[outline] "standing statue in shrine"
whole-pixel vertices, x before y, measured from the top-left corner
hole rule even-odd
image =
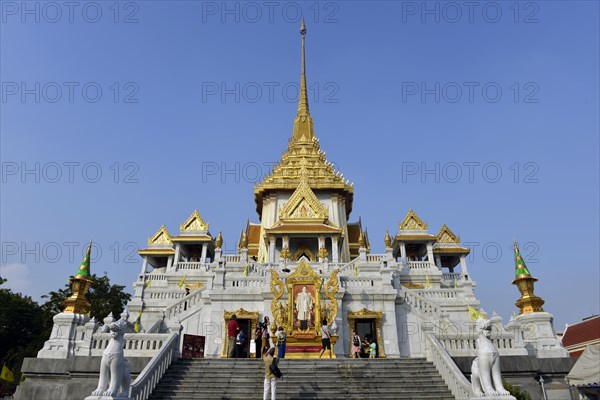
[[[314,300],[310,292],[308,292],[307,287],[303,285],[301,293],[300,291],[296,298],[295,303],[297,314],[297,319],[300,323],[300,329],[304,330],[308,329],[311,322],[312,316],[312,312],[314,305]]]

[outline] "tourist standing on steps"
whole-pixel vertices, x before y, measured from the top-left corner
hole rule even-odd
[[[263,360],[265,364],[265,370],[264,391],[263,400],[268,400],[269,395],[269,391],[271,391],[271,400],[276,400],[277,377],[273,373],[270,369],[271,364],[277,365],[277,356],[275,353],[275,348],[271,347],[265,354],[263,357]]]
[[[327,348],[329,351],[329,358],[332,358],[331,341],[331,335],[327,326],[327,321],[325,318],[322,322],[321,332],[322,336],[322,350],[319,356],[319,358],[321,358]]]
[[[353,331],[352,339],[351,356],[353,358],[360,358],[361,346],[361,340],[360,336],[355,332],[357,331]]]
[[[255,332],[256,337],[255,338],[255,354],[256,358],[261,358],[263,354],[262,353],[262,333],[263,327],[262,329],[263,324],[260,322],[258,322],[257,325]]]
[[[285,357],[286,345],[286,334],[283,327],[281,325],[278,330],[276,335],[277,337],[277,343],[278,355],[279,359],[283,359]]]
[[[239,330],[239,326],[237,322],[237,318],[235,314],[231,316],[231,318],[228,324],[228,358],[233,358],[236,339]]]
[[[271,347],[269,341],[270,336],[269,331],[269,324],[270,326],[269,317],[265,315],[264,320],[262,326],[262,336],[261,351],[261,355],[264,355],[269,348]]]

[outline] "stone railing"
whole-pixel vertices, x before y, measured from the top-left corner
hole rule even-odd
[[[223,255],[223,258],[225,262],[241,262],[241,256],[239,255]]]
[[[180,262],[176,264],[176,270],[196,270],[209,271],[210,269],[210,265],[209,263],[197,262]]]
[[[451,282],[464,280],[463,279],[463,274],[461,273],[443,273],[442,276],[442,280]]]
[[[173,361],[179,354],[179,333],[170,333],[159,352],[150,361],[131,385],[129,395],[132,400],[147,400],[151,393]]]
[[[339,273],[343,273],[348,271],[352,272],[354,268],[355,263],[357,263],[359,262],[359,258],[358,257],[356,258],[345,264],[344,264],[340,267],[339,268]]]
[[[157,289],[147,288],[144,294],[144,298],[148,300],[177,300],[182,298],[186,295],[182,288],[178,291],[171,289]]]
[[[346,288],[361,287],[374,287],[376,282],[372,279],[368,279],[352,277],[353,278],[345,278],[340,281],[342,287]]]
[[[408,261],[407,264],[409,269],[425,269],[436,268],[435,265],[428,261]]]
[[[414,291],[423,297],[427,299],[435,299],[433,300],[442,299],[446,300],[449,299],[458,299],[460,291],[459,289],[427,289],[423,290]]]
[[[478,356],[477,339],[477,334],[468,332],[454,332],[450,333],[441,331],[436,334],[436,338],[439,342],[450,355],[454,357],[463,356]],[[516,336],[519,332],[513,332],[503,330],[492,333],[491,341],[498,350],[500,355],[527,355],[527,351],[522,342],[520,342]]]
[[[367,262],[380,262],[384,260],[384,256],[386,255],[374,254],[367,254],[366,256]]]
[[[125,357],[150,357],[155,355],[161,348],[169,336],[169,334],[143,333],[126,333],[124,336],[124,353]],[[111,333],[94,333],[90,347],[90,356],[101,356],[111,340]]]
[[[267,280],[263,277],[259,275],[260,276],[245,276],[234,278],[226,282],[226,287],[262,287],[267,284]]]
[[[181,314],[189,309],[194,307],[195,304],[202,301],[202,297],[205,287],[197,289],[186,296],[185,295],[179,300],[173,304],[167,307],[164,312],[166,318],[170,319]]]
[[[404,301],[411,306],[418,312],[423,316],[434,317],[438,319],[442,316],[443,312],[441,307],[424,297],[414,290],[402,287],[401,291],[404,295]]]
[[[454,362],[449,354],[435,337],[431,334],[427,334],[426,340],[427,360],[433,363],[456,399],[468,399],[472,397],[471,387],[470,383]]]
[[[167,280],[167,275],[165,274],[155,274],[147,273],[145,274],[140,274],[138,279],[139,281],[158,280]]]

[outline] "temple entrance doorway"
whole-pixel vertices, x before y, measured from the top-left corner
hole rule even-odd
[[[376,323],[375,319],[356,319],[356,331],[365,344],[365,339],[370,343],[374,341],[377,343],[376,327]],[[369,352],[368,354],[369,349],[361,344],[361,357],[369,357]]]
[[[361,357],[369,357],[367,344],[364,339],[369,340],[369,344],[375,341],[376,345],[376,357],[381,358],[386,358],[382,334],[382,327],[383,313],[379,311],[368,310],[364,307],[362,310],[356,311],[349,311],[347,313],[350,330],[356,330],[357,334],[361,337],[362,342],[361,347]]]
[[[251,326],[251,320],[249,319],[238,318],[237,320],[240,330],[244,332],[247,338],[246,342],[243,348],[242,354],[240,354],[240,358],[249,358],[250,355],[249,348],[252,335]]]

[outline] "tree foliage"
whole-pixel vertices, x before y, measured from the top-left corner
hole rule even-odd
[[[91,304],[90,311],[90,317],[94,317],[98,321],[102,321],[102,319],[112,312],[114,317],[118,319],[120,314],[123,312],[125,304],[131,299],[131,294],[124,292],[125,286],[119,285],[111,285],[108,276],[97,277],[94,273],[91,277],[93,281],[86,297]],[[72,293],[70,288],[70,284],[66,284],[64,288],[57,291],[52,291],[47,295],[41,297],[48,299],[43,306],[50,314],[54,315],[60,312],[64,309],[64,302]]]

